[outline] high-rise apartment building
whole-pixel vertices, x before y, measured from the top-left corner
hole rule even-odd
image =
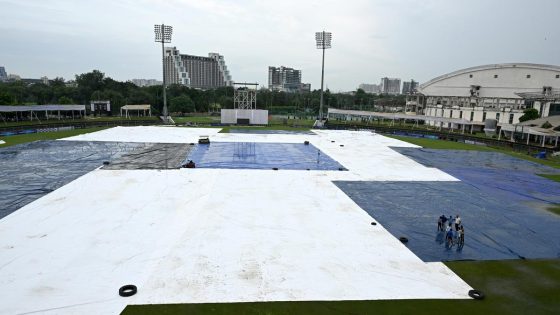
[[[155,79],[132,79],[131,82],[136,85],[140,87],[151,86],[162,85],[162,81],[159,81]]]
[[[166,70],[166,75],[165,79],[167,84],[179,84],[188,86],[192,88],[209,89],[225,86],[231,86],[233,82],[230,74],[225,63],[224,57],[216,53],[210,53],[208,57],[181,54],[175,47],[165,47],[165,61],[164,65]]]
[[[310,84],[301,84],[301,70],[297,70],[292,68],[284,67],[285,66],[277,67],[269,66],[268,79],[268,88],[273,91],[294,92],[304,92],[310,90]]]
[[[365,83],[359,85],[359,89],[363,89],[362,90],[367,93],[378,94],[380,93],[380,85],[374,84],[365,84]]]
[[[381,89],[380,93],[385,94],[396,95],[400,94],[401,89],[400,88],[401,84],[401,80],[398,78],[391,78],[386,77],[382,78],[380,83]]]
[[[416,91],[418,86],[418,82],[412,80],[410,81],[404,81],[403,84],[402,90],[402,94],[406,95],[408,94],[412,94]]]
[[[8,76],[6,72],[4,67],[2,66],[0,66],[0,82],[6,81],[8,80]]]

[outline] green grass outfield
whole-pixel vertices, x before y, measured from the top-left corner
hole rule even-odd
[[[0,148],[19,144],[29,142],[41,140],[53,140],[77,135],[87,133],[103,130],[109,127],[94,127],[92,128],[77,129],[69,130],[48,132],[17,135],[2,137],[0,139],[6,142],[5,144],[0,144]]]
[[[325,314],[438,314],[446,313],[461,314],[558,314],[560,309],[560,258],[551,260],[517,260],[474,262],[451,262],[445,263],[468,283],[486,294],[486,299],[482,301],[468,300],[415,300],[304,302],[235,303],[209,304],[192,304],[128,306],[123,313],[128,315],[133,314]],[[466,149],[502,152],[541,163],[549,161],[532,158],[521,154],[484,147],[448,141],[402,137],[393,137],[429,148],[446,149]],[[0,138],[8,143],[0,145],[1,147],[39,140],[52,140],[102,130],[108,127],[92,128],[11,136]],[[288,126],[271,126],[267,127],[247,127],[264,129],[275,128],[290,128],[281,130],[294,130]],[[542,175],[553,180],[560,180],[560,175]],[[559,163],[554,160],[550,163]]]
[[[464,262],[452,262],[446,263],[452,270],[473,287],[483,292],[486,296],[484,300],[391,300],[369,301],[330,301],[284,302],[236,303],[146,305],[127,306],[122,314],[129,315],[168,314],[248,314],[263,315],[314,314],[318,315],[345,314],[422,314],[430,315],[439,314],[479,314],[483,315],[500,314],[557,314],[560,309],[560,260],[519,260]]]

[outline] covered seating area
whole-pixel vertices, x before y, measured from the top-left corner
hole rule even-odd
[[[120,110],[120,115],[122,118],[123,114],[123,110],[124,112],[124,116],[127,118],[131,117],[129,113],[129,111],[134,111],[136,112],[136,116],[146,116],[146,112],[149,116],[152,116],[151,109],[151,105],[147,104],[143,104],[139,105],[126,105],[121,107]]]
[[[395,125],[395,121],[414,121],[417,128],[420,121],[424,122],[427,128],[431,125],[441,129],[443,127],[452,130],[456,129],[461,130],[463,134],[466,131],[473,133],[473,126],[481,124],[463,119],[439,117],[420,115],[413,115],[402,113],[392,113],[368,111],[348,110],[329,108],[327,117],[330,119],[340,119],[349,121],[353,119],[371,121],[376,119],[382,121],[386,120],[391,121],[391,125]]]
[[[507,137],[512,141],[520,140],[528,144],[531,142],[536,143],[543,147],[547,146],[558,147],[558,139],[560,136],[560,131],[557,130],[560,128],[560,116],[551,116],[537,119],[523,122],[516,124],[500,124],[499,140],[503,136]],[[545,128],[541,127],[546,123],[550,124],[550,128]]]
[[[15,122],[29,120],[31,121],[45,119],[47,120],[52,119],[70,119],[81,118],[86,115],[86,109],[85,105],[70,105],[50,104],[48,105],[0,105],[0,118],[4,123],[11,122]]]

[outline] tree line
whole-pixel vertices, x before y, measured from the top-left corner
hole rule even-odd
[[[29,84],[23,81],[6,82],[0,83],[0,105],[31,105],[54,104],[88,104],[92,101],[99,100],[107,100],[111,101],[113,111],[117,113],[121,106],[129,104],[150,104],[156,113],[161,112],[163,105],[162,86],[139,87],[129,81],[125,82],[116,81],[98,70],[93,71],[75,76],[75,85],[69,85],[61,78],[54,79],[49,84],[37,83]],[[170,112],[181,113],[205,113],[217,111],[222,108],[233,108],[233,100],[234,92],[233,87],[223,87],[206,90],[195,89],[180,85],[170,85],[167,89],[167,100]],[[263,88],[257,91],[257,109],[267,109],[272,114],[307,115],[314,115],[318,113],[320,101],[320,90],[314,90],[308,93],[291,93],[272,91]],[[373,110],[375,106],[404,106],[405,96],[389,96],[369,94],[360,89],[352,93],[331,93],[328,89],[324,94],[324,103],[327,107],[351,109]]]

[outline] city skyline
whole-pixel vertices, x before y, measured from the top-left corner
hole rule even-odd
[[[0,53],[1,64],[8,73],[27,78],[60,77],[70,80],[76,75],[97,69],[116,80],[125,81],[135,78],[161,78],[161,59],[159,46],[153,42],[153,24],[163,22],[174,27],[172,45],[191,55],[204,55],[211,50],[224,56],[236,82],[258,82],[262,87],[267,85],[266,67],[271,64],[289,64],[306,73],[306,81],[316,87],[320,85],[321,66],[320,51],[315,49],[314,32],[324,30],[333,32],[333,47],[325,57],[325,84],[333,91],[355,90],[361,82],[372,83],[385,76],[415,79],[422,83],[441,74],[468,67],[505,62],[523,62],[560,65],[560,35],[554,23],[555,12],[560,11],[560,3],[552,0],[542,0],[529,3],[525,1],[422,1],[350,1],[341,6],[335,1],[281,2],[273,5],[257,1],[110,1],[90,2],[57,0],[48,2],[0,0],[0,17],[4,22],[0,27],[0,39],[5,44]]]

